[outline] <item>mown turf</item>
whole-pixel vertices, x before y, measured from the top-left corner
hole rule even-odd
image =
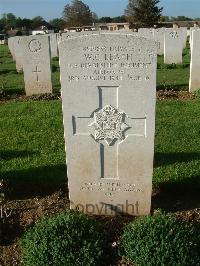
[[[164,56],[158,56],[158,61],[157,82],[157,89],[167,89],[184,90],[188,90],[189,76],[190,53],[189,48],[189,44],[183,54],[183,64],[177,65],[164,65]],[[9,94],[25,94],[24,88],[23,73],[19,74],[16,72],[15,63],[12,59],[7,45],[0,45],[0,93],[3,91]],[[53,90],[56,92],[60,91],[59,63],[57,58],[52,59],[52,78]]]
[[[0,178],[8,178],[17,182],[34,184],[35,183],[61,183],[65,181],[66,176],[64,143],[62,119],[61,102],[57,100],[52,101],[39,101],[13,102],[0,104]],[[199,151],[200,143],[200,100],[186,101],[167,100],[169,101],[159,101],[157,104],[156,127],[155,152],[154,185],[158,186],[162,185],[186,188],[191,188],[200,189],[200,155]]]
[[[200,145],[200,118],[199,114],[200,110],[200,103],[199,99],[194,101],[162,101],[157,104],[156,129],[155,148],[155,160],[154,183],[157,184],[164,184],[171,186],[182,188],[193,188],[200,189],[200,153],[199,149]]]
[[[40,184],[45,183],[59,183],[64,181],[66,174],[63,130],[61,105],[59,101],[29,101],[25,102],[9,103],[0,105],[0,177],[3,178],[7,178],[15,182],[20,183]]]

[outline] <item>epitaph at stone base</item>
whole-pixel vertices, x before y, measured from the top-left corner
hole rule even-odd
[[[108,33],[104,34],[87,34],[87,36],[69,38],[59,44],[63,110],[68,176],[70,207],[90,214],[103,215],[114,215],[120,213],[135,215],[146,215],[150,213],[152,185],[152,181],[154,146],[155,116],[157,50],[156,45],[153,41],[135,37],[130,34],[114,34]]]

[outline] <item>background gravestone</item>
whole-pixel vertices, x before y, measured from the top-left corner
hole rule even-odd
[[[138,35],[145,38],[152,39],[153,39],[154,35],[154,29],[152,28],[139,28],[138,31]]]
[[[170,28],[165,30],[164,49],[164,63],[167,64],[181,64],[182,62],[182,57],[183,43],[182,30],[178,29],[174,29]]]
[[[52,59],[54,57],[58,57],[58,47],[57,34],[53,33],[51,34],[49,34],[50,40],[51,55]]]
[[[157,28],[159,29],[154,29],[153,34],[153,39],[156,41],[157,45],[157,54],[159,55],[163,55],[164,53],[164,34],[165,28]]]
[[[26,95],[28,96],[36,94],[52,93],[51,70],[50,55],[50,45],[48,36],[31,36],[22,38],[23,60],[23,66],[25,86]]]
[[[136,38],[132,34],[92,34],[62,41],[59,46],[64,125],[66,146],[70,204],[72,209],[78,208],[87,213],[106,215],[113,215],[119,212],[135,215],[145,215],[150,213],[152,182],[154,143],[155,111],[156,87],[156,44],[152,41],[142,38]]]
[[[193,30],[192,33],[191,53],[190,78],[189,87],[189,91],[192,92],[198,89],[200,89],[200,30]]]
[[[12,37],[8,38],[8,46],[11,54],[13,58],[13,60],[15,60],[14,47],[14,43],[15,37]]]
[[[186,47],[187,41],[187,27],[182,27],[180,28],[182,31],[183,45],[183,49],[187,48]]]
[[[13,45],[14,47],[14,51],[16,63],[16,68],[17,72],[19,72],[23,70],[23,61],[22,63],[23,57],[23,52],[21,44],[21,41],[23,37],[19,36],[15,37]]]

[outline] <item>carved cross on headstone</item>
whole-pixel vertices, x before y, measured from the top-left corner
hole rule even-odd
[[[98,109],[93,111],[91,115],[87,117],[72,117],[73,129],[73,135],[91,136],[93,139],[100,144],[100,148],[101,178],[112,179],[119,179],[118,168],[118,163],[119,147],[121,143],[131,136],[146,137],[146,117],[134,117],[120,110],[118,106],[118,93],[119,87],[98,87],[99,95],[99,105]]]
[[[41,69],[40,71],[38,67],[36,64],[36,69],[33,71],[31,72],[36,73],[36,80],[39,81],[39,75],[37,74],[41,73]]]

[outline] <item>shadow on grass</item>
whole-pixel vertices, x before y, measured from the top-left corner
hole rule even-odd
[[[195,176],[190,176],[176,180],[165,182],[160,184],[158,189],[153,193],[152,201],[152,205],[153,209],[161,208],[163,210],[172,212],[179,211],[185,211],[190,210],[196,208],[200,208],[200,175]],[[194,160],[200,160],[200,153],[192,152],[190,153],[155,153],[155,159],[154,166],[157,167],[164,165],[168,165],[178,163],[185,163],[190,162]]]
[[[200,153],[196,152],[182,153],[184,152],[177,152],[173,153],[155,153],[154,164],[155,167],[158,167],[164,165],[168,165],[176,163],[189,162],[190,162],[194,160],[200,160]]]
[[[67,177],[67,172],[66,165],[62,164],[61,165],[43,166],[43,167],[24,169],[25,170],[7,171],[0,174],[2,178],[9,181],[10,187],[11,192],[10,193],[9,198],[14,199],[23,199],[37,197],[49,195],[61,189],[67,193],[67,185],[65,184],[67,180],[66,175]]]
[[[159,190],[154,193],[152,199],[152,208],[155,209],[160,208],[168,212],[185,211],[192,210],[190,209],[200,208],[200,176],[192,176],[194,177],[189,177],[179,181],[173,182],[167,182],[160,185]]]
[[[31,156],[39,154],[39,152],[36,152],[24,150],[19,151],[17,150],[7,150],[5,151],[0,151],[0,160],[4,160],[8,161],[15,158],[20,158],[31,157]]]
[[[14,99],[19,96],[25,96],[25,89],[23,88],[10,88],[8,89],[4,89],[0,91],[0,99]]]
[[[1,70],[0,71],[0,75],[9,74],[18,74],[17,71],[12,69],[13,70],[7,69],[3,69]]]

